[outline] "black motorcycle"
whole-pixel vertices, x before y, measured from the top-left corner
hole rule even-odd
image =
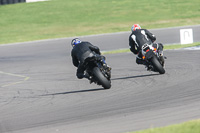
[[[111,71],[107,66],[103,66],[103,63],[100,57],[101,57],[100,55],[96,54],[95,54],[90,57],[89,57],[85,60],[84,64],[83,64],[86,69],[86,74],[85,74],[87,79],[89,79],[91,83],[93,82],[97,84],[97,85],[101,85],[105,88],[103,89],[109,89],[111,86],[111,79],[110,81],[111,75]]]
[[[163,74],[165,73],[165,69],[163,68],[164,66],[164,57],[159,54],[156,48],[153,47],[152,44],[145,44],[142,46],[142,50],[143,60],[145,60],[146,61],[151,69],[150,70],[157,72],[161,73],[159,74]]]

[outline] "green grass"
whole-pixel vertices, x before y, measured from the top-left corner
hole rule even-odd
[[[160,128],[153,128],[141,131],[133,132],[128,132],[131,133],[200,133],[200,120],[195,120],[191,121],[179,124],[169,126]]]
[[[44,39],[53,38],[59,38],[94,34],[107,33],[117,32],[124,31],[129,31],[133,23],[138,23],[144,28],[152,29],[153,28],[160,28],[177,26],[190,25],[200,24],[200,11],[199,0],[152,0],[83,0],[52,0],[47,2],[25,3],[8,5],[0,6],[0,44],[10,43]]]
[[[190,47],[196,46],[200,46],[200,42],[196,42],[198,43],[188,44],[181,45],[181,44],[168,45],[164,45],[164,50],[171,49],[176,49]],[[130,49],[126,48],[128,49],[120,49],[108,51],[102,51],[102,54],[110,54],[121,53],[130,52]]]

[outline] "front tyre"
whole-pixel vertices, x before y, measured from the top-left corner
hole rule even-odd
[[[164,74],[165,72],[164,68],[162,66],[158,60],[155,56],[153,56],[150,61],[151,61],[151,62],[153,66],[160,74]]]
[[[104,88],[105,89],[109,89],[111,86],[111,81],[106,78],[102,73],[98,67],[94,67],[93,70],[94,77],[98,84],[102,85]]]

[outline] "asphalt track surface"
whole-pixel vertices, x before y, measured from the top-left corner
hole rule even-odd
[[[0,71],[0,133],[8,132],[15,133],[81,133],[122,133],[130,131],[134,131],[148,128],[164,126],[200,118],[200,62],[200,50],[167,50],[163,52],[168,58],[165,65],[166,73],[160,76],[158,73],[146,71],[144,67],[135,63],[135,56],[131,53],[111,54],[106,56],[107,62],[112,68],[112,88],[105,91],[102,87],[95,84],[89,84],[89,81],[85,79],[81,80],[77,79],[75,75],[76,69],[72,64],[70,55],[71,49],[70,43],[71,38],[66,39],[32,42],[13,45],[0,46],[0,63],[1,61]],[[102,40],[108,42],[98,46],[105,51],[108,46],[108,50],[117,47],[129,47],[126,41],[122,44],[123,38],[114,42],[115,45],[109,45],[110,40],[119,34],[110,35],[100,36],[107,38],[110,36],[108,40]],[[93,36],[81,38],[99,44],[99,36]]]

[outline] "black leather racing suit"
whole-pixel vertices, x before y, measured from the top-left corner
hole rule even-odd
[[[130,49],[134,54],[138,54],[138,56],[136,58],[136,63],[139,64],[145,64],[145,62],[146,61],[142,60],[142,56],[141,49],[142,47],[145,43],[150,44],[151,44],[156,40],[156,39],[155,35],[154,35],[146,29],[138,29],[134,31],[133,31],[131,35],[129,37],[129,43]],[[157,48],[158,46],[158,50],[162,51],[163,49],[163,45],[160,43],[156,44],[153,44],[154,45],[158,45]]]
[[[84,68],[83,64],[86,58],[91,57],[93,54],[92,50],[93,51],[98,54],[100,55],[101,54],[99,48],[96,46],[95,46],[88,42],[81,42],[81,43],[74,46],[71,52],[72,60],[74,66],[78,67],[77,71],[76,76],[80,79],[84,77],[84,72],[86,68]]]

